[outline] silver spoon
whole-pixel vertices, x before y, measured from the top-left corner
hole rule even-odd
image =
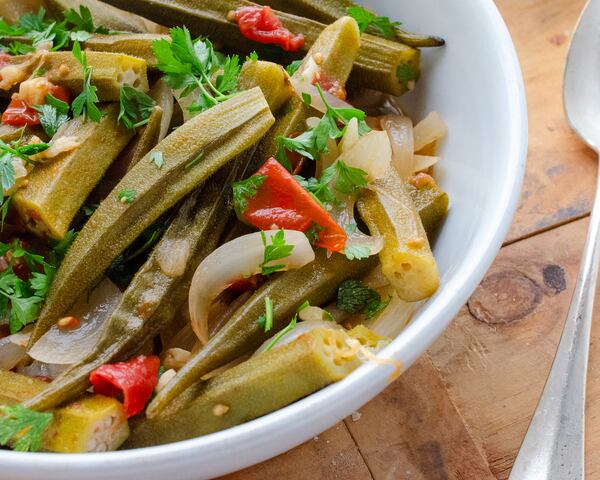
[[[586,380],[591,326],[599,260],[600,204],[600,193],[597,189],[590,220],[588,235],[582,256],[580,269],[561,339],[549,376],[508,480],[584,480],[584,425]],[[600,0],[590,0],[584,9],[572,39],[565,71],[563,97],[566,116],[571,127],[593,150],[600,154]]]

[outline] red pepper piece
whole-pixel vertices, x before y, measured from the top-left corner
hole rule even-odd
[[[242,220],[262,230],[277,229],[289,229],[305,232],[315,225],[318,238],[314,245],[334,251],[343,251],[346,240],[345,231],[333,219],[327,212],[297,181],[276,159],[270,157],[255,175],[264,175],[264,181],[253,198],[248,199],[248,206],[242,215]]]
[[[30,126],[39,125],[40,123],[38,112],[34,109],[25,101],[20,98],[18,94],[12,96],[13,97],[6,110],[2,115],[2,123],[18,127],[23,126]],[[70,95],[68,90],[62,86],[53,85],[50,89],[50,92],[54,97],[67,103],[70,103]]]
[[[304,46],[304,36],[301,34],[295,35],[287,29],[269,6],[248,6],[238,8],[233,14],[233,18],[238,24],[242,35],[251,40],[267,44],[276,44],[282,47],[283,50],[292,52],[297,51]]]
[[[116,397],[122,394],[124,399],[124,409],[127,416],[129,418],[141,412],[150,398],[158,381],[158,374],[161,362],[157,356],[146,356],[142,355],[125,362],[104,365],[93,371],[90,375],[90,381],[94,388],[94,392],[100,394],[111,397]]]

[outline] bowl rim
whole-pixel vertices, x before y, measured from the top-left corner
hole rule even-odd
[[[229,473],[278,455],[329,428],[385,389],[392,367],[383,368],[370,362],[357,370],[345,379],[280,410],[233,428],[201,437],[165,445],[113,452],[63,455],[50,453],[26,453],[0,450],[0,464],[3,472],[11,473],[21,479],[42,471],[50,478],[94,478],[91,473],[107,478],[111,473],[140,471],[162,463],[178,466],[185,473],[185,467],[197,466],[203,457],[208,464],[203,472],[196,472],[202,479]],[[381,352],[379,356],[402,361],[404,366],[409,366],[440,336],[480,282],[496,256],[508,231],[518,201],[525,172],[527,153],[528,121],[524,83],[518,58],[508,29],[493,0],[480,0],[479,4],[499,43],[498,47],[508,100],[507,109],[511,122],[509,126],[506,168],[508,172],[504,180],[494,213],[497,227],[484,233],[477,249],[476,261],[462,263],[446,282],[445,290],[453,292],[436,301]],[[212,467],[208,458],[226,460],[227,464]],[[409,346],[417,344],[425,346],[418,352]],[[252,445],[240,449],[239,444]],[[179,478],[175,471],[173,478]]]

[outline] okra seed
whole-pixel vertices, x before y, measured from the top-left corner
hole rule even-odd
[[[75,329],[79,327],[81,322],[80,321],[77,317],[72,316],[68,316],[62,318],[58,320],[57,325],[59,329],[64,330],[71,330]]]
[[[219,403],[214,406],[212,411],[214,415],[220,417],[224,415],[229,411],[230,407],[226,405],[222,404]]]
[[[317,65],[321,65],[323,61],[323,54],[320,52],[318,52],[314,54],[313,58],[315,62]]]
[[[231,22],[235,22],[236,20],[236,15],[235,11],[231,10],[227,13],[227,20]]]
[[[411,249],[417,250],[422,248],[424,244],[424,240],[421,236],[416,238],[409,239],[406,243],[406,246]]]

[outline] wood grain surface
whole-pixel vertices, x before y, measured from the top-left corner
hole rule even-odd
[[[324,434],[272,460],[224,478],[228,480],[280,479],[471,480],[506,479],[550,368],[575,281],[587,227],[587,218],[593,197],[597,164],[594,156],[569,129],[563,115],[561,95],[563,69],[570,35],[585,0],[496,0],[517,47],[524,74],[529,107],[530,131],[528,167],[522,197],[504,248],[477,290],[446,332],[425,357],[361,410]],[[600,411],[600,326],[594,325],[590,361],[587,415],[587,480],[600,480]]]

